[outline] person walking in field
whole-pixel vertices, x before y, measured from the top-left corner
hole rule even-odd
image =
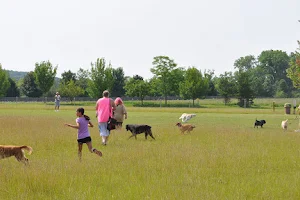
[[[55,99],[55,111],[59,111],[60,105],[60,101],[61,97],[59,93],[60,92],[56,92]]]
[[[114,109],[115,111],[115,105],[114,101],[110,98],[109,97],[109,91],[105,90],[104,92],[103,90],[103,97],[99,99],[98,100],[96,103],[96,116],[98,120],[98,124],[100,135],[102,138],[102,143],[103,145],[107,145],[108,137],[109,139],[110,132],[107,128],[109,117],[112,117],[112,113]]]
[[[113,113],[114,113],[113,118],[117,120],[116,126],[119,128],[121,128],[125,117],[126,120],[127,118],[127,113],[126,108],[123,103],[122,99],[119,97],[117,98],[116,98],[114,102],[115,102],[116,108]]]
[[[91,118],[86,115],[84,115],[84,108],[78,108],[76,112],[76,116],[78,117],[76,120],[76,125],[68,124],[66,123],[65,125],[72,128],[77,129],[78,129],[77,141],[78,143],[78,156],[80,161],[81,161],[82,155],[82,149],[83,143],[86,143],[90,152],[93,153],[94,153],[101,157],[102,155],[101,151],[99,151],[96,149],[92,147],[92,142],[88,128],[89,127],[93,127],[93,125],[90,120],[90,119]]]

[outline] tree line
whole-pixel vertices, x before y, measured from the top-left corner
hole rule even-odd
[[[94,62],[91,63],[90,69],[84,69],[80,68],[76,73],[69,70],[62,73],[60,81],[54,81],[57,74],[57,66],[53,66],[50,61],[43,61],[35,64],[35,69],[27,74],[16,83],[0,65],[0,97],[9,97],[24,96],[31,97],[54,96],[55,92],[60,91],[61,95],[72,99],[76,96],[97,98],[101,97],[103,91],[107,89],[111,92],[111,96],[115,97],[120,96],[138,97],[142,103],[146,96],[163,97],[166,105],[169,96],[179,96],[184,99],[192,99],[194,104],[194,100],[198,98],[204,98],[207,96],[220,96],[224,98],[225,105],[230,102],[231,98],[237,98],[240,106],[244,106],[245,101],[249,107],[253,99],[257,97],[300,97],[299,93],[300,81],[300,54],[296,51],[289,54],[280,50],[267,50],[261,52],[259,56],[249,55],[239,58],[233,63],[235,71],[228,71],[216,76],[213,70],[206,70],[202,71],[194,66],[185,68],[178,66],[176,62],[167,56],[157,56],[153,58],[152,67],[150,71],[154,76],[147,80],[138,74],[131,77],[125,75],[122,67],[113,68],[111,63],[107,64],[105,58],[99,58]]]

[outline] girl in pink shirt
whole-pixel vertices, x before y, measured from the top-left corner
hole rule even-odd
[[[84,114],[84,108],[78,108],[76,112],[76,116],[78,117],[76,120],[76,125],[66,124],[65,125],[73,128],[78,129],[77,141],[78,143],[78,153],[79,159],[81,162],[82,153],[82,149],[83,143],[86,143],[91,153],[94,153],[101,157],[102,155],[102,153],[96,149],[92,147],[92,144],[90,134],[88,128],[89,127],[93,127],[93,125],[91,122],[89,117],[85,115]]]

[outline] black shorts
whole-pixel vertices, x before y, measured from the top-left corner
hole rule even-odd
[[[91,137],[85,137],[87,138],[77,139],[78,143],[82,144],[83,143],[91,142]]]

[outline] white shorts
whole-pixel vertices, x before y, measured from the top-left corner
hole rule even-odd
[[[99,130],[100,134],[100,136],[109,136],[110,134],[110,132],[107,128],[107,122],[99,122],[98,125]]]

